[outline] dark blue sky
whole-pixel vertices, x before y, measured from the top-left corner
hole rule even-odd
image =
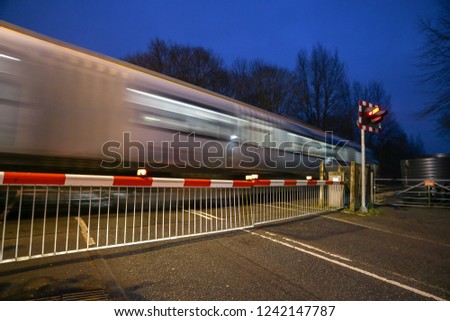
[[[391,96],[392,110],[407,133],[413,135],[420,134],[425,144],[428,153],[450,152],[450,144],[434,132],[434,123],[427,119],[417,119],[415,115],[431,98],[418,79],[421,71],[417,66],[420,62],[418,57],[423,40],[418,27],[418,18],[432,18],[439,12],[437,0],[226,0],[33,0],[0,0],[0,19],[70,43],[117,58],[145,49],[150,40],[156,37],[175,43],[201,46],[210,49],[229,65],[237,58],[258,59],[283,67],[294,69],[297,54],[300,49],[310,50],[318,41],[330,50],[337,49],[341,59],[346,65],[349,78],[364,83],[374,80],[382,82],[387,93]]]

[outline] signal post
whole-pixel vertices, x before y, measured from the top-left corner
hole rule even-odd
[[[367,212],[366,201],[366,192],[365,157],[365,131],[376,133],[381,133],[381,122],[384,117],[388,111],[383,109],[379,106],[359,99],[359,111],[358,126],[361,130],[361,195],[361,212]]]

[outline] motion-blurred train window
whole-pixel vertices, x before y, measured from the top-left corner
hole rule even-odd
[[[204,107],[151,93],[130,88],[127,88],[127,92],[126,101],[132,103],[136,112],[133,122],[148,126],[168,129],[189,134],[194,133],[199,136],[227,139],[235,133],[235,129],[238,124],[239,119],[233,116],[221,113]]]
[[[19,108],[20,94],[20,86],[10,82],[0,81],[0,146],[5,145],[10,145],[14,144],[15,140],[18,123]]]

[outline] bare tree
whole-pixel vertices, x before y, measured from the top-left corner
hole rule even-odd
[[[439,17],[432,21],[421,20],[420,27],[422,32],[426,38],[421,57],[426,72],[423,77],[424,81],[433,87],[433,92],[434,100],[421,112],[420,116],[426,116],[436,118],[440,131],[443,135],[450,136],[450,2],[440,1],[441,10],[439,12]]]
[[[196,47],[174,44],[170,44],[158,38],[150,42],[147,51],[137,53],[127,56],[124,60],[137,65],[190,83],[207,89],[221,93],[226,94],[228,90],[228,74],[226,69],[223,65],[223,60],[212,52],[201,47]]]
[[[278,114],[285,114],[291,98],[292,97],[291,84],[293,76],[291,72],[286,69],[265,63],[259,60],[249,62],[246,60],[241,59],[235,61],[230,72],[230,84],[232,96],[237,99],[247,103]]]
[[[320,44],[317,44],[313,49],[309,57],[306,51],[299,51],[297,58],[297,64],[295,72],[296,78],[296,84],[297,102],[293,111],[298,117],[308,123],[323,129],[332,130],[335,123],[336,117],[349,108],[347,105],[348,101],[349,87],[344,65],[340,60],[336,50],[333,54]]]
[[[232,65],[229,71],[230,83],[230,96],[236,99],[249,104],[254,104],[254,96],[252,88],[252,75],[250,63],[247,59],[236,59]]]

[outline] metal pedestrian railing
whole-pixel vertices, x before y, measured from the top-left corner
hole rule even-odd
[[[261,180],[251,181],[105,176],[0,172],[0,229],[1,233],[0,258],[1,263],[108,248],[250,228],[256,225],[339,209],[343,207],[343,182],[304,180]]]

